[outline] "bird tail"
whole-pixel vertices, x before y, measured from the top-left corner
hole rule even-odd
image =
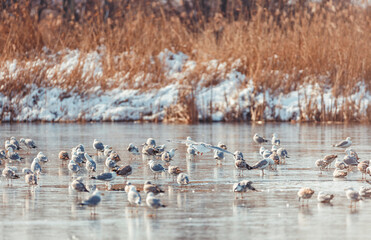
[[[268,140],[264,139],[263,142],[268,142]]]
[[[167,206],[163,204],[160,206],[165,208]]]
[[[15,175],[14,174],[13,179],[17,179],[20,178],[19,175]]]
[[[90,179],[98,179],[94,176],[91,176]]]
[[[298,199],[299,203],[301,201],[301,197],[299,197]]]
[[[288,156],[286,156],[286,158],[291,158]]]

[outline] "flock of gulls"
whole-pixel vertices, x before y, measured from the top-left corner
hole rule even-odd
[[[73,180],[70,184],[69,188],[78,193],[89,192],[90,196],[83,201],[79,202],[78,205],[91,207],[91,214],[95,214],[96,207],[101,201],[101,191],[94,185],[84,185],[84,177],[106,183],[106,190],[112,190],[111,182],[117,177],[123,177],[125,181],[124,189],[127,194],[127,200],[131,205],[138,206],[142,204],[142,195],[146,194],[145,202],[148,207],[156,210],[165,206],[157,195],[164,192],[162,188],[154,183],[164,172],[180,185],[186,185],[190,183],[190,177],[175,165],[171,164],[177,149],[173,148],[167,151],[165,145],[157,145],[153,138],[148,138],[140,150],[131,142],[127,148],[133,159],[142,154],[149,170],[153,173],[154,181],[146,180],[143,186],[135,186],[128,179],[134,169],[129,165],[119,165],[121,159],[117,152],[97,139],[93,140],[93,147],[96,152],[92,154],[86,153],[83,143],[72,148],[70,153],[66,151],[61,151],[58,156],[64,166],[68,169]],[[245,170],[260,170],[263,176],[264,170],[277,171],[277,165],[285,164],[289,156],[287,150],[282,146],[278,135],[274,133],[271,140],[265,139],[257,134],[253,135],[253,141],[260,146],[259,153],[262,159],[253,164],[248,164],[241,151],[230,152],[225,144],[220,142],[215,146],[207,143],[194,141],[190,136],[184,140],[166,140],[172,143],[185,145],[187,158],[194,159],[198,155],[212,153],[217,165],[221,165],[228,155],[234,159],[234,166],[238,171],[238,175],[242,177]],[[22,138],[18,141],[14,136],[5,141],[5,150],[0,150],[0,164],[6,165],[1,174],[7,181],[8,186],[12,186],[12,180],[20,178],[20,174],[23,174],[26,183],[32,187],[38,185],[38,181],[43,173],[43,164],[47,164],[49,158],[40,151],[33,160],[29,168],[23,168],[19,174],[18,169],[14,165],[21,162],[23,158],[19,154],[22,148],[29,154],[38,147],[33,140]],[[338,178],[345,178],[349,172],[359,170],[362,174],[362,179],[366,174],[371,175],[370,161],[361,161],[355,151],[351,148],[352,142],[350,137],[332,146],[346,149],[344,158],[340,160],[337,155],[328,155],[314,162],[321,172],[330,168],[333,162],[335,166],[333,177]],[[351,207],[364,198],[371,198],[371,188],[362,186],[358,192],[351,188],[346,188],[345,193],[350,202]],[[232,185],[233,192],[243,198],[243,193],[250,191],[257,191],[249,180],[243,180]],[[311,198],[315,191],[307,187],[303,187],[298,191],[297,195],[302,204]],[[320,203],[330,203],[335,195],[320,191],[317,198]],[[105,159],[104,163],[106,171],[101,173],[97,173],[97,162],[93,159],[92,155]],[[272,144],[271,148],[264,148],[268,144]],[[82,172],[86,173],[81,176]]]

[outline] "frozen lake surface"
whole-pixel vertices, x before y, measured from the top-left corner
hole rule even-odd
[[[33,138],[39,149],[28,154],[21,150],[20,155],[25,158],[21,164],[13,164],[20,170],[24,167],[29,167],[38,150],[44,152],[50,161],[42,166],[46,173],[40,176],[39,185],[33,192],[24,182],[24,177],[13,181],[13,185],[8,187],[5,179],[1,177],[0,192],[0,223],[1,239],[238,239],[242,238],[265,239],[366,239],[370,236],[371,200],[358,202],[357,209],[349,209],[349,201],[345,198],[344,187],[351,186],[358,190],[360,186],[370,186],[362,180],[360,172],[351,172],[346,179],[333,179],[331,170],[320,173],[313,163],[327,154],[338,154],[342,160],[345,152],[341,149],[335,149],[331,145],[349,136],[353,139],[353,147],[358,153],[361,160],[371,160],[371,134],[368,125],[291,124],[287,123],[258,125],[238,124],[165,125],[157,124],[110,123],[76,124],[0,124],[1,142],[12,136]],[[95,153],[92,146],[94,137],[113,147],[121,157],[119,164],[130,164],[133,168],[133,174],[127,179],[135,185],[141,186],[147,179],[163,186],[165,193],[158,196],[167,207],[158,210],[156,214],[144,204],[139,207],[130,206],[125,191],[105,191],[95,216],[91,215],[89,209],[78,207],[77,196],[68,189],[71,179],[68,169],[58,158],[59,150],[69,150],[80,143],[84,144],[86,150],[90,155]],[[186,149],[184,145],[166,142],[166,139],[184,139],[190,135],[194,140],[216,144],[221,141],[227,145],[229,151],[241,150],[250,165],[262,158],[258,155],[259,146],[252,142],[254,132],[269,138],[275,131],[280,138],[282,146],[286,148],[290,156],[286,165],[279,166],[277,171],[267,171],[263,177],[260,170],[244,171],[244,177],[238,177],[233,158],[228,156],[221,166],[217,166],[211,153],[198,157],[193,161],[186,161]],[[179,148],[171,165],[177,165],[190,176],[191,185],[180,187],[164,174],[157,180],[153,180],[153,175],[141,157],[132,160],[126,149],[130,141],[139,147],[149,136],[156,139],[157,144],[166,144],[168,150],[173,147]],[[231,186],[242,179],[250,179],[259,191],[246,193],[243,199],[236,199]],[[315,193],[307,207],[299,206],[297,191],[304,186],[314,189]],[[331,205],[318,204],[316,199],[318,191],[329,191],[336,195]],[[105,171],[104,158],[99,158],[97,173]],[[102,189],[104,184],[87,179],[86,173],[82,173],[85,182],[95,183]],[[124,183],[124,179],[118,176],[113,184]],[[146,195],[141,192],[143,201]]]

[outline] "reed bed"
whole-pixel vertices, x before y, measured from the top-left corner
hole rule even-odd
[[[26,1],[3,6],[0,18],[0,65],[4,66],[10,61],[17,60],[17,66],[27,66],[28,61],[37,59],[46,63],[21,72],[15,80],[11,74],[4,74],[0,79],[1,93],[10,97],[28,92],[26,86],[33,84],[42,87],[58,87],[83,94],[86,88],[100,86],[103,91],[115,88],[130,88],[145,91],[175,83],[192,86],[191,90],[182,90],[178,105],[167,109],[166,121],[195,122],[197,118],[195,112],[194,91],[200,83],[204,88],[216,85],[224,80],[224,75],[208,69],[207,63],[213,60],[223,63],[226,70],[235,69],[246,76],[245,86],[251,78],[254,84],[254,95],[267,91],[272,95],[291,92],[306,84],[316,84],[325,89],[332,88],[333,96],[346,97],[358,91],[360,86],[369,90],[371,75],[371,20],[368,8],[342,2],[336,4],[331,1],[323,3],[312,3],[304,1],[295,5],[290,5],[285,1],[252,1],[248,9],[241,3],[250,1],[214,1],[206,11],[195,1],[183,1],[183,5],[176,7],[154,1],[113,1],[100,8],[99,1],[91,1],[90,6],[84,6],[84,12],[76,10],[81,6],[77,4],[74,8],[77,13],[68,15],[56,6],[42,6]],[[79,49],[81,58],[93,51],[100,51],[103,45],[105,51],[101,59],[103,74],[98,76],[83,77],[82,64],[77,64],[74,71],[54,76],[53,82],[47,73],[63,56],[65,49]],[[366,121],[370,113],[365,116],[356,116],[350,113],[356,108],[356,104],[349,99],[338,109],[317,108],[323,103],[313,102],[309,95],[307,104],[301,107],[302,114],[314,121]],[[196,63],[191,76],[180,80],[166,77],[164,62],[157,57],[165,49],[183,53]],[[264,106],[251,107],[251,113],[247,120],[259,121],[264,120]],[[227,118],[232,121],[242,119],[239,112]],[[205,73],[210,76],[207,81],[198,82]],[[88,87],[82,89],[77,87],[83,83]],[[280,5],[270,6],[268,2],[275,2]],[[224,12],[217,6],[224,6]],[[141,74],[141,79],[138,84],[138,78]]]

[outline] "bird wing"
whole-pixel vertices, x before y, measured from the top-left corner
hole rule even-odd
[[[98,196],[94,195],[90,197],[81,204],[83,205],[97,205],[101,200],[102,199]]]
[[[166,141],[175,143],[188,144],[197,144],[199,143],[192,140],[175,140],[167,139]]]
[[[253,169],[260,168],[265,167],[263,166],[268,165],[268,161],[265,159],[262,160],[258,162],[252,166]]]
[[[335,145],[336,147],[340,147],[344,146],[348,144],[348,141],[346,140],[344,140]]]
[[[104,180],[112,178],[112,174],[110,173],[103,173],[99,174],[96,178],[99,180]]]
[[[160,164],[156,164],[151,168],[155,171],[160,171],[165,170],[163,166]]]
[[[217,150],[217,151],[232,155],[234,156],[235,155],[231,152],[219,147],[211,145],[212,144],[204,144],[205,147],[208,148],[212,150]]]

